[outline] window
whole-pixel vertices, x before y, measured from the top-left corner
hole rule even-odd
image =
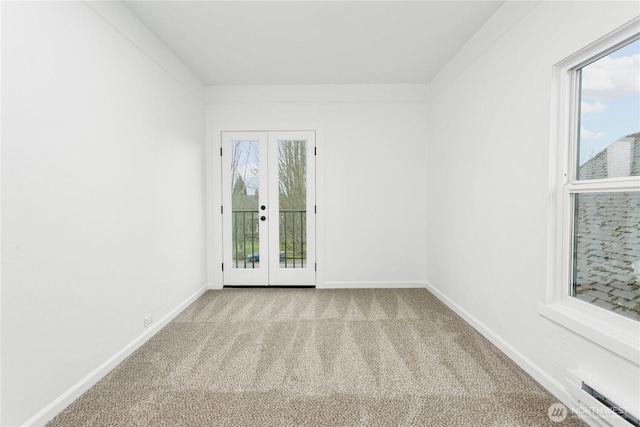
[[[576,162],[567,185],[572,207],[572,251],[570,295],[631,319],[640,320],[640,192],[636,180],[624,178],[640,176],[640,50],[640,40],[634,40],[593,61],[570,70],[576,81],[577,95],[578,122],[573,124],[576,140],[574,156]],[[601,180],[598,186],[591,185],[594,180]]]
[[[550,234],[550,272],[545,302],[541,311],[544,315],[633,360],[638,354],[640,327],[640,34],[638,30],[640,18],[571,56],[554,67],[556,109],[553,113],[552,168],[551,190],[553,195]]]

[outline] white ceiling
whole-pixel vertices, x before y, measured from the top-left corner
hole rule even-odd
[[[428,83],[446,63],[501,5],[503,1],[259,1],[161,1],[124,1],[126,6],[188,67],[207,85],[332,84],[367,84]]]

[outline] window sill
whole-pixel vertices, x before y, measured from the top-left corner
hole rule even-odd
[[[550,320],[584,337],[606,349],[630,361],[636,365],[640,365],[640,323],[625,319],[616,319],[615,324],[601,318],[607,316],[618,316],[606,312],[600,316],[594,316],[591,309],[600,310],[594,307],[582,308],[579,301],[575,304],[563,301],[551,304],[540,303],[538,309],[539,313]],[[620,323],[624,324],[622,328],[618,327]]]

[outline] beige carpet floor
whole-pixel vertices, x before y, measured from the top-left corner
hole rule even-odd
[[[346,290],[284,289],[227,289],[207,292],[104,378],[50,422],[48,426],[428,426],[585,426],[573,413],[560,423],[551,422],[547,410],[557,400],[481,335],[424,289],[368,289]]]

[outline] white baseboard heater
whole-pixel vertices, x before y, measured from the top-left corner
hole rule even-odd
[[[631,408],[625,406],[614,397],[608,396],[604,390],[598,388],[595,382],[591,382],[578,372],[569,372],[568,378],[569,392],[582,404],[577,408],[572,408],[575,412],[579,412],[595,420],[600,424],[604,426],[621,427],[640,427],[640,421],[637,414],[633,413]]]

